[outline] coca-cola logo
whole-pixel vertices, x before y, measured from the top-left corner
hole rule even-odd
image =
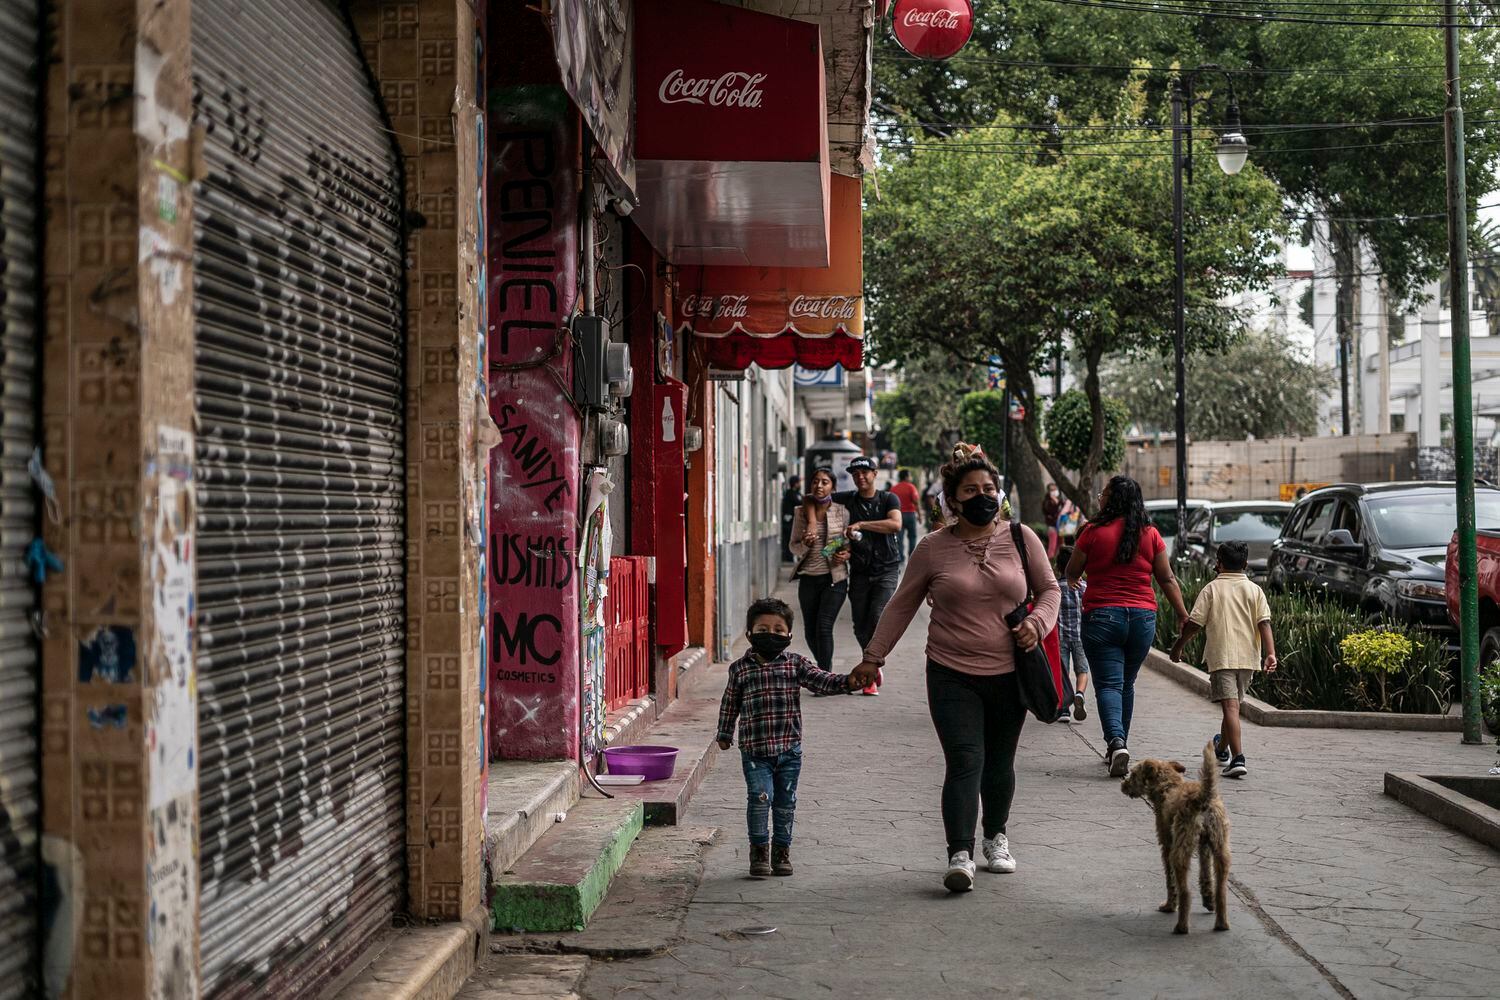
[[[684,318],[697,318],[710,320],[725,319],[742,319],[748,316],[748,295],[724,295],[720,296],[691,294],[682,299],[680,310]]]
[[[665,104],[690,103],[715,107],[738,108],[761,108],[764,93],[762,86],[768,74],[728,71],[717,77],[691,78],[680,67],[668,73],[659,84],[658,93],[660,101]]]
[[[956,54],[966,45],[973,31],[973,17],[971,0],[896,0],[893,16],[893,32],[899,44],[910,54],[925,59],[946,59]]]
[[[812,318],[851,321],[855,319],[857,307],[860,300],[860,296],[811,296],[799,295],[792,300],[789,310],[790,317],[794,319],[803,318]]]
[[[961,11],[955,9],[942,8],[934,10],[926,10],[908,9],[903,17],[902,24],[907,27],[923,27],[942,30],[955,30],[961,27]]]

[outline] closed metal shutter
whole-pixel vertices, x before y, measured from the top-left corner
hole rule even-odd
[[[38,244],[37,190],[38,98],[38,4],[33,0],[0,0],[0,370],[0,555],[0,998],[39,995],[37,905],[39,812],[37,652],[30,620],[37,602],[22,556],[36,532],[36,505],[26,466],[36,442],[37,290]]]
[[[403,841],[404,531],[402,231],[400,162],[353,32],[337,4],[323,0],[196,0],[192,24],[195,118],[206,135],[194,202],[198,503],[201,945],[204,992],[211,997],[311,995],[388,925],[404,901]]]

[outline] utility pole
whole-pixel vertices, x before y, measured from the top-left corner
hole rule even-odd
[[[1445,110],[1446,187],[1449,246],[1454,447],[1457,478],[1456,493],[1460,599],[1460,655],[1463,713],[1463,743],[1482,743],[1480,698],[1478,681],[1479,655],[1473,418],[1469,334],[1469,298],[1464,131],[1460,79],[1459,20],[1462,15],[1457,0],[1446,0],[1444,7],[1446,105]]]
[[[1010,410],[1010,391],[1007,372],[1002,390],[1001,441],[1001,459],[1000,463],[1002,482],[1002,493],[1005,498],[1009,498],[1011,491],[1010,468],[1009,464]]]
[[[1187,438],[1185,400],[1185,286],[1184,201],[1183,112],[1191,97],[1184,92],[1188,84],[1180,79],[1174,82],[1171,94],[1173,176],[1174,290],[1174,360],[1175,392],[1174,401],[1176,520],[1174,550],[1180,542],[1186,519],[1187,495]]]

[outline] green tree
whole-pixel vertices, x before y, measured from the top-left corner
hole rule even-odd
[[[1352,339],[1361,244],[1369,248],[1391,298],[1411,304],[1445,263],[1443,136],[1444,73],[1441,31],[1424,26],[1379,28],[1156,15],[1142,11],[1059,5],[1048,0],[1011,0],[978,6],[974,39],[962,55],[941,64],[904,58],[889,37],[881,40],[875,111],[893,124],[892,136],[943,136],[969,125],[985,126],[997,112],[1039,127],[1063,126],[1058,138],[1065,150],[1096,141],[1096,132],[1067,132],[1068,123],[1109,116],[1116,103],[1114,89],[1128,67],[1147,63],[1143,86],[1157,108],[1176,67],[1212,62],[1232,70],[1255,163],[1277,183],[1300,218],[1312,217],[1328,229],[1336,262],[1338,336],[1346,345]],[[1500,124],[1493,83],[1500,74],[1500,31],[1461,31],[1469,210],[1490,187],[1500,155]],[[1210,108],[1199,110],[1199,123],[1210,124],[1223,114],[1224,79],[1204,75],[1199,94],[1215,98]],[[1388,16],[1391,11],[1351,1],[1322,9],[1323,19],[1338,21],[1353,13]],[[1494,19],[1476,4],[1467,16]],[[1198,181],[1217,171],[1198,170]],[[1022,133],[999,132],[1011,140]]]
[[[1104,405],[1098,370],[1105,355],[1161,348],[1172,325],[1173,277],[1169,162],[1139,154],[1140,144],[1162,141],[1158,130],[1126,128],[1081,155],[1051,153],[1043,140],[1033,140],[1033,158],[994,154],[967,136],[932,142],[888,163],[879,173],[880,200],[866,206],[866,280],[874,351],[881,360],[903,363],[937,349],[975,366],[999,359],[1026,414],[1023,427],[1031,450],[1064,492],[1083,508],[1104,454]],[[1276,187],[1252,166],[1234,179],[1206,170],[1194,186],[1187,261],[1190,339],[1195,347],[1223,344],[1239,330],[1242,318],[1218,303],[1235,293],[1264,285],[1276,270],[1273,254],[1284,228]],[[1075,480],[1042,441],[1035,371],[1043,370],[1066,337],[1079,361],[1095,434]],[[1138,121],[1145,113],[1145,91],[1133,85],[1117,95],[1116,123]]]
[[[962,439],[968,442],[980,444],[991,461],[1007,473],[1019,499],[1021,519],[1029,524],[1043,521],[1042,505],[1044,494],[1040,470],[1025,441],[1024,433],[1015,419],[1009,419],[1005,411],[1005,394],[1002,390],[986,389],[967,394],[960,402],[959,409]]]
[[[1191,354],[1187,360],[1186,418],[1189,435],[1193,440],[1242,440],[1248,437],[1265,438],[1316,433],[1319,398],[1332,384],[1329,371],[1298,358],[1284,339],[1267,331],[1248,335],[1220,352]],[[1175,393],[1170,356],[1145,356],[1108,365],[1106,378],[1137,423],[1146,431],[1171,432],[1175,426]]]
[[[1083,468],[1089,459],[1095,434],[1095,420],[1087,395],[1077,390],[1070,390],[1057,399],[1046,413],[1045,428],[1050,449],[1064,465],[1074,468]],[[1126,448],[1125,433],[1130,423],[1131,411],[1125,403],[1113,396],[1104,399],[1102,429],[1104,448],[1095,465],[1100,472],[1112,472],[1123,464]]]
[[[944,462],[960,435],[959,405],[964,395],[983,383],[983,376],[976,366],[955,362],[952,357],[935,351],[910,359],[902,368],[900,384],[894,390],[878,394],[874,400],[876,415],[902,465],[930,469]]]

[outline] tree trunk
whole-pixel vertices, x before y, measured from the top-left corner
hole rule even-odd
[[[1020,518],[1025,523],[1034,524],[1043,522],[1044,482],[1041,469],[1027,442],[1022,422],[1007,419],[1007,436],[1012,478],[1020,501]]]

